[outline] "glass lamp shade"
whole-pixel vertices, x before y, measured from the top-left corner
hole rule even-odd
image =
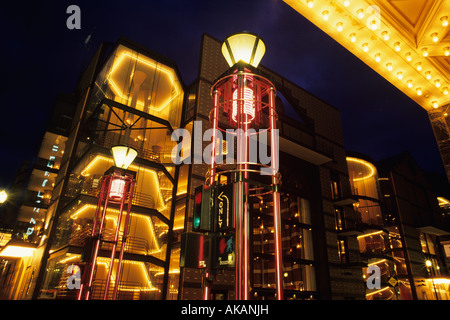
[[[242,61],[246,63],[251,65],[256,68],[259,64],[261,60],[265,53],[265,44],[259,36],[249,33],[240,33],[229,36],[222,45],[222,53],[230,67],[236,63]]]
[[[111,148],[111,152],[113,156],[114,162],[116,167],[124,169],[127,169],[131,164],[133,162],[137,155],[137,151],[134,149],[130,147],[126,146],[115,146]]]

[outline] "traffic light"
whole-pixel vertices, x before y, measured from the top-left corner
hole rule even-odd
[[[211,217],[211,204],[213,200],[212,193],[212,188],[203,185],[195,188],[194,201],[193,224],[193,231],[202,232],[206,232],[211,231],[211,224],[212,226]]]

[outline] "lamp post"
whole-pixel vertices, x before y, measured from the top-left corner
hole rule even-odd
[[[134,149],[125,145],[111,147],[111,151],[115,165],[106,171],[103,178],[94,219],[93,227],[91,233],[91,238],[93,242],[93,248],[89,255],[90,258],[86,269],[85,278],[79,292],[78,300],[83,298],[89,300],[92,296],[93,283],[97,258],[102,242],[111,244],[111,250],[109,267],[103,298],[105,301],[108,297],[108,295],[117,247],[121,241],[120,247],[118,265],[116,272],[115,282],[112,297],[114,301],[117,297],[120,275],[125,245],[127,239],[127,235],[133,195],[136,173],[132,171],[128,170],[128,168],[137,156],[137,151]],[[112,206],[119,206],[116,226],[113,237],[108,237],[105,233],[105,229],[107,209]],[[123,212],[126,206],[126,215],[122,233],[122,239],[119,241],[120,232]]]
[[[278,171],[278,134],[276,126],[275,97],[275,88],[271,82],[259,74],[257,67],[265,52],[265,44],[258,36],[250,33],[238,33],[230,36],[223,42],[222,53],[231,68],[216,81],[211,90],[214,105],[210,115],[213,131],[211,160],[208,183],[212,187],[219,181],[218,176],[224,173],[217,171],[219,165],[216,161],[216,153],[217,136],[219,131],[230,133],[228,129],[233,128],[237,139],[237,163],[234,170],[226,170],[234,175],[234,221],[234,229],[236,236],[236,288],[236,300],[248,300],[250,291],[250,226],[251,222],[250,197],[264,197],[271,196],[274,222],[276,281],[277,299],[283,300],[280,200],[278,189],[280,182]],[[270,134],[271,165],[266,167],[263,175],[263,165],[250,160],[250,139],[252,135],[258,136],[262,132]],[[271,177],[268,181],[264,192],[259,192],[250,179],[257,174],[264,178]]]

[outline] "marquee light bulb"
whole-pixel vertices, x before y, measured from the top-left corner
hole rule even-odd
[[[448,18],[449,17],[445,16],[440,19],[440,20],[443,27],[447,27],[449,25]]]
[[[322,16],[325,21],[327,21],[329,18],[329,12],[326,10],[322,12]]]
[[[406,59],[409,63],[412,59],[412,57],[410,52],[409,52],[407,53],[406,54]]]
[[[350,5],[350,1],[348,0],[344,0],[343,3],[344,6],[347,7]]]
[[[380,62],[381,60],[380,53],[377,53],[375,56],[375,58],[376,62]]]
[[[396,42],[394,45],[395,52],[396,50],[397,52],[400,51],[401,47],[400,49],[400,42]]]
[[[339,32],[343,31],[343,24],[344,23],[340,22],[336,24],[337,28],[338,33]]]
[[[444,47],[444,52],[445,56],[450,56],[450,47],[446,47],[445,49]]]
[[[392,63],[387,63],[386,66],[389,71],[392,71],[393,69]]]
[[[423,92],[422,91],[420,87],[416,89],[416,91],[417,95],[421,96]]]
[[[427,57],[428,56],[428,52],[427,48],[423,48],[425,49],[422,49],[422,53],[424,57]]]
[[[438,89],[441,85],[440,80],[435,80],[435,85]]]
[[[413,84],[412,85],[412,80],[408,80],[407,82],[407,86],[410,88],[412,88]]]
[[[444,87],[446,88],[443,88],[443,93],[444,95],[448,95],[449,91],[448,92],[448,87]]]
[[[425,73],[426,79],[429,80],[431,79],[431,73],[432,72],[428,71],[426,72]]]
[[[397,78],[400,80],[404,79],[403,78],[403,73],[402,72],[398,72],[397,74]]]
[[[362,46],[364,52],[368,52],[369,50],[368,43],[364,43]]]
[[[419,61],[416,65],[416,69],[419,71],[423,70],[422,69],[422,66],[420,62]]]
[[[364,17],[364,10],[362,9],[358,9],[360,10],[356,10],[358,11],[356,12],[359,19],[365,18]]]
[[[434,33],[430,36],[432,37],[432,41],[435,43],[437,43],[439,40],[437,33]]]
[[[389,36],[389,35],[387,31],[383,31],[381,35],[382,35],[384,40],[387,41],[388,41],[390,37]]]
[[[313,0],[307,0],[306,2],[308,7],[311,8],[313,8],[314,4]]]
[[[437,101],[433,101],[432,104],[433,108],[437,109],[438,108],[438,104]]]
[[[356,42],[356,35],[357,34],[353,33],[351,35],[350,33],[350,38],[351,42],[354,42],[352,43]]]

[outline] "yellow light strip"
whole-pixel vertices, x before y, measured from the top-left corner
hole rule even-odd
[[[352,162],[357,163],[363,165],[369,169],[370,173],[365,176],[357,178],[353,178],[353,181],[359,181],[370,178],[376,173],[376,169],[374,165],[366,161],[356,158],[350,157],[346,157],[347,162]]]
[[[140,261],[136,261],[124,260],[122,262],[126,264],[128,264],[137,265],[141,267],[142,272],[143,272],[147,282],[149,290],[151,288],[153,288],[151,280],[145,267],[145,263]],[[108,272],[109,268],[110,259],[101,257],[98,257],[97,260],[97,264],[102,264],[107,266],[105,266],[106,268]],[[118,261],[118,259],[115,259],[114,262]]]
[[[129,52],[123,52],[119,57],[112,67],[110,72],[107,77],[108,80],[113,90],[120,98],[129,102],[132,100],[129,98],[124,96],[123,92],[121,92],[114,81],[112,80],[112,76],[114,72],[120,65],[124,59],[126,57],[144,64],[153,69],[155,69],[165,73],[168,75],[176,92],[174,96],[168,99],[158,108],[154,106],[150,106],[150,108],[157,112],[161,111],[172,101],[179,95],[179,91],[175,83],[172,69],[166,70],[165,66],[140,57],[135,57]],[[139,101],[137,102],[142,108],[145,104]]]
[[[378,231],[367,234],[362,234],[364,235],[357,236],[358,239],[364,237],[371,236],[383,233],[385,231],[380,230],[382,231]]]
[[[375,265],[386,261],[386,259],[384,259],[371,263],[369,263],[368,266]]]
[[[365,295],[367,296],[380,293],[390,288],[389,286],[386,287],[370,293],[368,293]]]
[[[23,258],[25,257],[32,256],[36,248],[25,247],[12,245],[8,245],[0,252],[0,256],[9,257]]]
[[[149,227],[151,236],[157,248],[156,250],[151,252],[153,254],[161,251],[161,249],[157,240],[155,231],[154,230],[153,223],[150,217],[142,214],[132,213],[130,213],[131,217],[141,218],[146,220]],[[89,204],[85,204],[84,206],[71,215],[70,216],[69,218],[73,220],[77,219],[79,215],[88,209],[93,209],[94,211],[97,207],[97,206]],[[120,211],[116,209],[107,208],[107,214],[110,213],[118,215]],[[117,218],[115,217],[107,216],[106,219],[110,219],[113,220],[115,225],[117,226]],[[124,212],[123,210],[122,215],[126,214],[125,210]]]
[[[437,201],[438,200],[440,206],[443,205],[449,205],[450,203],[450,201],[445,198],[441,197],[437,197]]]
[[[431,281],[435,283],[436,284],[450,284],[450,279],[446,278],[429,278],[425,280],[430,281]]]
[[[161,188],[159,184],[159,180],[156,171],[135,165],[132,164],[128,169],[137,172],[141,171],[146,173],[150,173],[153,175],[154,179],[154,184],[156,187],[158,191],[158,197],[160,201],[160,206],[157,210],[161,211],[167,208],[163,196],[161,192]],[[97,155],[86,167],[86,168],[82,170],[81,175],[86,176],[89,169],[93,167],[97,162],[98,161],[104,161],[113,164],[113,160],[112,159],[105,156],[99,155]]]

